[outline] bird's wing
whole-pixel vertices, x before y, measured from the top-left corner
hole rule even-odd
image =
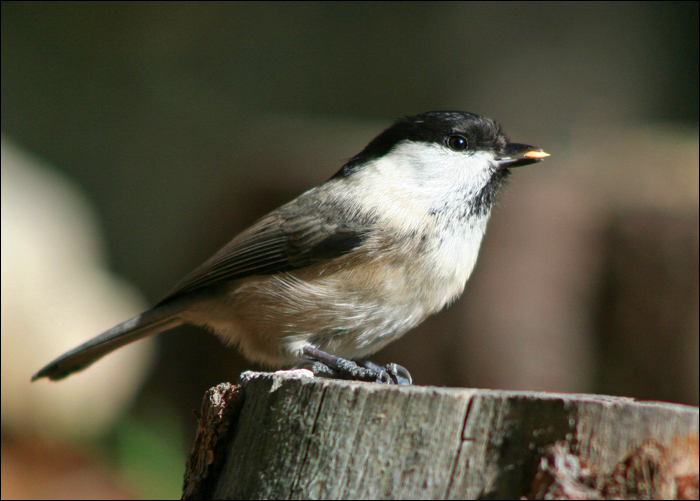
[[[311,210],[291,210],[293,202],[271,213],[240,234],[208,260],[183,279],[159,304],[165,303],[176,297],[213,285],[254,275],[265,275],[294,270],[325,260],[345,255],[360,246],[367,236],[367,218],[353,218],[346,220],[338,216],[339,211],[326,211],[321,207],[315,207]],[[336,218],[329,218],[328,213],[335,214]]]

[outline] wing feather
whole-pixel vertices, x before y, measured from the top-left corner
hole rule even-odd
[[[222,282],[235,280],[255,275],[265,275],[289,271],[311,265],[325,259],[331,259],[348,253],[360,246],[367,236],[367,225],[363,226],[357,219],[352,225],[345,221],[330,222],[325,211],[316,210],[312,212],[290,210],[290,204],[273,212],[236,237],[208,260],[183,279],[159,304],[167,302],[175,298]],[[295,212],[303,215],[294,216]]]

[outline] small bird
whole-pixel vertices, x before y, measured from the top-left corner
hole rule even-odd
[[[121,346],[185,323],[205,327],[237,347],[248,358],[271,367],[289,366],[309,358],[339,377],[394,383],[411,383],[406,370],[393,364],[383,367],[362,361],[456,299],[462,292],[476,262],[479,249],[496,195],[513,168],[539,162],[549,155],[535,146],[509,142],[496,121],[471,113],[455,111],[434,111],[401,118],[380,134],[327,181],[264,216],[182,280],[167,296],[151,309],[103,333],[59,357],[32,376],[56,381],[83,369]]]

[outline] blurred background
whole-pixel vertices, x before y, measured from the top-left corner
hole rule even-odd
[[[401,363],[421,385],[602,393],[698,405],[698,2],[338,3],[26,3],[2,2],[2,498],[179,498],[186,457],[194,438],[197,410],[206,389],[256,367],[201,329],[183,327],[120,351],[61,384],[28,381],[32,374],[55,356],[157,302],[176,282],[262,214],[326,179],[398,116],[445,108],[470,111],[498,119],[513,140],[538,145],[553,155],[543,163],[515,171],[496,208],[474,273],[461,300],[378,354],[374,361]]]

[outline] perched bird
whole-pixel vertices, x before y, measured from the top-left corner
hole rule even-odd
[[[411,381],[405,370],[392,364],[386,367],[350,362],[371,355],[456,299],[461,294],[472,271],[496,195],[512,168],[539,162],[548,155],[535,146],[509,142],[496,121],[471,113],[454,111],[434,111],[401,118],[375,138],[328,180],[261,218],[184,279],[153,308],[109,330],[59,357],[33,376],[33,380],[45,377],[55,381],[81,370],[118,347],[185,323],[206,327],[240,349],[247,358],[275,367],[295,364],[306,358],[318,360],[342,377],[403,383]]]

